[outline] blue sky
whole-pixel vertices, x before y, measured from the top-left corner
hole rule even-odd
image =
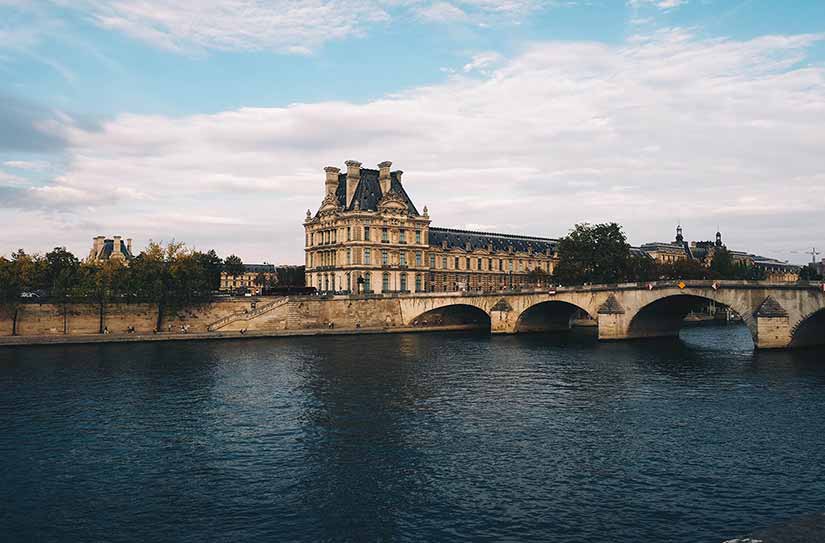
[[[388,159],[405,172],[405,184],[420,208],[427,203],[436,225],[560,236],[575,222],[615,220],[624,224],[632,243],[670,239],[679,220],[690,239],[711,239],[718,224],[732,247],[803,262],[806,246],[825,246],[825,159],[825,5],[821,1],[713,0],[507,1],[351,0],[326,1],[202,0],[0,0],[0,217],[7,226],[0,234],[0,254],[22,246],[39,252],[61,244],[83,254],[95,234],[134,236],[137,243],[175,238],[197,247],[237,253],[249,261],[300,262],[302,258],[301,218],[322,198],[323,166],[355,158],[369,166]]]

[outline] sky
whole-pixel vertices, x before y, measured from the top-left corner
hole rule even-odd
[[[317,211],[324,194],[324,167],[355,159],[372,168],[387,159],[404,172],[404,186],[419,209],[427,206],[434,226],[560,238],[577,223],[619,222],[632,244],[672,240],[679,222],[688,240],[711,240],[719,228],[728,247],[802,264],[813,246],[825,253],[825,3],[821,0],[359,0],[0,0],[0,255],[22,248],[34,253],[65,245],[82,258],[96,235],[132,237],[138,250],[149,241],[183,241],[191,248],[241,256],[245,262],[302,263],[305,210]]]

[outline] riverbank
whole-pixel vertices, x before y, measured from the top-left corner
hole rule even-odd
[[[316,329],[248,331],[243,333],[237,331],[145,334],[104,334],[70,335],[12,336],[0,336],[0,347],[9,346],[82,344],[147,342],[170,341],[221,340],[273,337],[289,337],[322,336],[398,333],[454,331],[473,330],[476,326],[460,325],[448,325],[446,326],[406,327],[384,328],[380,327],[364,328],[332,328]]]

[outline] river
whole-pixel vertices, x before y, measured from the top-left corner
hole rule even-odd
[[[165,343],[0,348],[0,528],[8,541],[506,541],[717,542],[801,515],[825,511],[825,351],[754,352],[745,327],[685,329],[680,340],[604,343],[579,335],[488,336],[465,333],[383,335]]]

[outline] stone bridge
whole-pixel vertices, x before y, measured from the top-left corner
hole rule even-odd
[[[825,344],[825,286],[820,283],[771,283],[751,281],[660,281],[660,282],[562,288],[541,291],[488,293],[433,293],[397,296],[402,327],[421,327],[475,324],[482,328],[486,326],[494,333],[514,333],[530,331],[569,329],[574,319],[588,316],[598,327],[599,339],[612,340],[676,336],[689,312],[708,300],[727,307],[741,317],[750,330],[757,348],[781,348]]]

